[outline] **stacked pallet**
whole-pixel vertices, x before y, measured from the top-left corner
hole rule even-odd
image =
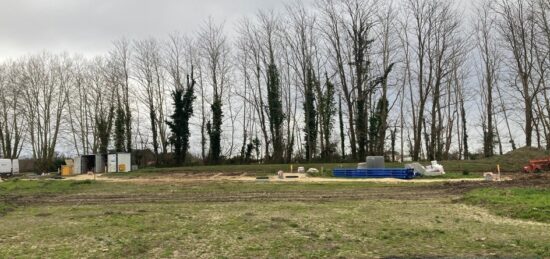
[[[414,169],[405,168],[401,169],[400,167],[395,169],[333,169],[333,173],[334,177],[343,178],[386,178],[407,179],[413,179],[415,176]]]

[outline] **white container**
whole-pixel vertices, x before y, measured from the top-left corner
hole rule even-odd
[[[17,174],[19,173],[19,160],[17,159],[0,159],[0,174],[8,175]]]
[[[130,172],[131,170],[131,154],[129,153],[118,153],[116,154],[109,154],[107,164],[108,162],[108,171],[109,173],[120,172]],[[120,170],[123,169],[125,170]]]
[[[12,173],[12,160],[10,159],[0,159],[0,173]]]
[[[19,160],[17,159],[13,159],[12,162],[12,171],[14,174],[18,174],[20,173]]]
[[[73,165],[74,163],[73,172],[75,174],[85,174],[90,172],[97,173],[104,173],[106,165],[105,156],[98,154],[93,155],[84,155],[78,156],[73,159]]]
[[[96,154],[95,157],[95,173],[105,173],[106,166],[106,162],[108,162],[104,160],[104,156],[99,154]]]
[[[81,158],[80,156],[73,158],[73,166],[74,164],[73,170],[73,174],[78,175],[83,173],[82,170]]]

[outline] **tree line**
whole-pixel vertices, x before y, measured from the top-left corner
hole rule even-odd
[[[184,35],[175,33],[161,39],[116,40],[109,52],[95,57],[45,52],[5,61],[0,66],[0,144],[3,157],[17,157],[26,152],[37,161],[38,170],[47,170],[58,152],[70,152],[78,154],[120,152],[148,149],[154,153],[156,165],[184,163],[192,158],[214,164],[230,160],[241,163],[257,162],[286,163],[296,161],[362,161],[366,155],[384,155],[390,160],[469,159],[476,155],[489,157],[523,145],[550,149],[550,102],[547,85],[550,49],[550,4],[544,0],[482,0],[464,8],[459,1],[437,0],[320,0],[311,5],[290,3],[282,10],[259,10],[256,15],[242,18],[229,33],[224,25],[207,18],[195,32]],[[472,135],[478,136],[478,140],[472,149]]]

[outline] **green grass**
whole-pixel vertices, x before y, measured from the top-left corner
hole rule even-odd
[[[14,179],[0,183],[0,195],[27,195],[40,193],[43,194],[69,193],[80,192],[85,192],[91,189],[96,189],[99,187],[105,187],[105,184],[93,181],[71,181],[49,180],[24,180]]]
[[[550,151],[527,147],[522,147],[524,148],[517,149],[501,156],[495,156],[491,158],[467,161],[445,161],[441,164],[445,166],[446,171],[458,172],[462,172],[466,170],[472,172],[495,172],[497,165],[500,165],[502,172],[521,172],[524,166],[528,164],[530,160],[550,157]]]
[[[465,203],[486,207],[498,215],[502,216],[550,223],[550,189],[525,188],[503,189],[487,189],[480,189],[469,192],[464,198]]]
[[[161,258],[174,257],[207,258],[217,257],[224,258],[245,257],[249,258],[392,257],[550,257],[550,225],[538,225],[491,215],[485,209],[452,201],[455,196],[436,195],[407,200],[389,199],[396,192],[406,192],[407,197],[413,197],[432,184],[324,183],[274,183],[232,182],[168,183],[134,184],[87,181],[19,181],[0,182],[0,197],[18,196],[29,197],[52,196],[107,195],[131,194],[140,196],[163,194],[201,197],[211,195],[226,196],[255,193],[266,194],[295,193],[299,195],[316,195],[372,191],[372,195],[380,195],[366,199],[344,199],[336,201],[292,201],[178,202],[142,202],[90,205],[77,203],[48,205],[32,204],[14,206],[0,203],[0,241],[0,258],[73,258],[77,257],[98,258]],[[540,208],[548,205],[548,190],[533,190],[525,191],[510,189],[510,198],[500,201],[510,207],[523,203]],[[467,202],[473,205],[484,205],[479,202]],[[476,192],[468,194],[470,200]],[[500,197],[502,193],[490,195]],[[479,190],[485,195],[490,192]]]
[[[155,258],[170,257],[210,258],[214,257],[227,258],[241,257],[256,258],[382,257],[387,256],[410,257],[478,257],[499,256],[522,257],[550,257],[550,227],[525,224],[494,223],[491,218],[474,216],[481,211],[445,200],[435,199],[430,201],[410,202],[385,200],[373,201],[352,201],[313,203],[295,202],[257,202],[150,204],[39,206],[21,208],[0,219],[0,236],[2,243],[1,258],[36,257],[71,258],[78,257],[109,257]]]
[[[419,180],[426,179],[476,179],[483,178],[483,174],[481,173],[475,172],[466,174],[462,173],[454,172],[448,172],[444,175],[440,176],[430,176],[414,178]]]
[[[0,202],[0,217],[3,216],[14,209],[14,207],[10,205],[5,202]]]

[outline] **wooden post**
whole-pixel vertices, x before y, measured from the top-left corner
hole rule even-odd
[[[500,182],[501,176],[500,165],[497,165],[498,178]]]
[[[293,173],[293,166],[291,163],[290,168],[290,173]]]

